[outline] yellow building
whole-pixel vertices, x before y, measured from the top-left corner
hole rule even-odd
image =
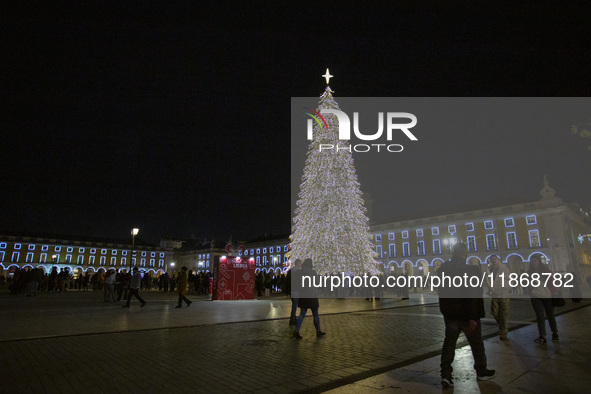
[[[527,270],[530,256],[534,253],[542,253],[551,270],[557,272],[571,272],[583,283],[591,274],[591,239],[581,235],[591,234],[591,217],[576,204],[566,203],[556,196],[554,191],[545,179],[541,192],[542,198],[538,201],[463,212],[439,216],[375,225],[371,229],[374,236],[377,258],[385,270],[394,273],[406,272],[416,275],[432,272],[445,260],[450,258],[451,247],[457,242],[465,242],[469,250],[469,263],[486,264],[487,258],[492,254],[497,254],[512,272],[519,273]]]
[[[150,272],[154,274],[161,274],[172,258],[172,250],[159,248],[145,243],[136,239],[134,244],[121,240],[83,237],[60,236],[40,234],[6,234],[0,236],[0,274],[6,276],[18,269],[29,267],[42,269],[45,273],[49,273],[54,266],[59,270],[67,268],[71,274],[77,274],[88,271],[98,272],[102,269],[129,269],[136,266],[143,272]]]

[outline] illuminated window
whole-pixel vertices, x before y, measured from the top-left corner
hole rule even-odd
[[[163,267],[164,265],[164,261],[165,260],[161,259],[159,261],[159,267]]]
[[[455,234],[456,232],[456,226],[454,225],[449,225],[448,228],[448,232],[451,234]]]
[[[488,229],[489,230],[494,228],[493,222],[492,220],[488,220],[484,222],[485,229]]]
[[[472,223],[466,223],[466,231],[474,231],[474,224]]]
[[[495,235],[493,234],[489,234],[486,236],[487,246],[487,250],[496,250],[496,242]]]
[[[155,257],[156,255],[156,253],[155,252],[151,252],[150,257]]]
[[[146,251],[143,251],[141,254],[142,257],[145,257],[146,255]]]
[[[43,245],[42,247],[42,251],[48,251],[48,245]]]
[[[434,227],[430,230],[432,230],[432,235],[439,235],[439,227]]]
[[[468,251],[477,251],[476,242],[476,237],[474,236],[468,236],[467,239],[467,243]]]
[[[423,229],[417,229],[416,232],[417,237],[423,237]]]
[[[21,244],[19,243],[15,243],[14,245],[14,249],[16,250],[20,250],[21,248]]]
[[[0,251],[0,262],[4,262],[5,257],[5,253],[4,251]]]
[[[145,267],[146,261],[145,257],[144,259],[143,257],[140,261],[140,265],[141,267]]]
[[[14,262],[18,262],[20,255],[20,253],[18,252],[13,252],[12,255],[12,260],[10,261]]]
[[[102,249],[101,252],[101,254],[106,254],[107,252],[107,250],[106,249]]]
[[[32,250],[31,251],[35,249],[35,245],[33,244],[29,244],[28,246],[28,250]]]
[[[77,258],[77,263],[78,265],[82,265],[83,264],[84,256],[82,255],[78,255]]]
[[[512,218],[506,218],[504,219],[505,227],[514,227],[514,219]]]
[[[83,248],[79,248],[79,253],[84,253],[85,251],[85,249]]]
[[[71,254],[67,254],[65,260],[67,264],[70,264],[72,260],[72,256]]]
[[[40,258],[40,262],[42,263],[46,263],[47,258],[47,254],[45,253],[41,253]]]
[[[72,253],[73,251],[73,247],[67,247],[67,251],[68,253]]]
[[[156,259],[152,258],[150,260],[150,267],[155,267],[155,260]]]
[[[116,264],[116,257],[111,257],[110,264],[111,266],[115,266]]]
[[[121,259],[121,266],[125,266],[126,264],[126,258],[124,257],[122,258]]]
[[[5,249],[7,245],[5,242],[1,242],[3,243],[0,243],[0,249]]]
[[[30,252],[28,252],[26,258],[26,262],[32,263],[33,261],[33,256],[34,254]]]
[[[267,253],[267,249],[265,248],[263,248],[263,254],[266,254]]]
[[[260,254],[260,250],[258,247],[256,250],[257,255],[258,254]]]
[[[539,247],[541,246],[539,234],[538,230],[530,230],[529,233],[530,247]]]
[[[96,249],[92,248],[91,250],[90,248],[90,253],[93,254],[97,253],[96,252]]]
[[[434,241],[433,239],[433,254],[441,254],[441,243],[439,239],[435,239]]]
[[[269,248],[269,253],[274,253],[274,248],[272,247]]]
[[[54,250],[55,252],[59,252],[61,251],[61,247],[59,246],[55,246]]]
[[[528,215],[530,216],[526,216],[526,221],[528,225],[532,225],[537,224],[537,219],[535,215]]]
[[[391,240],[395,240],[395,233],[389,233],[388,235],[388,239]]]
[[[396,257],[396,245],[394,244],[389,244],[389,257]]]
[[[375,237],[376,242],[380,242],[382,241],[382,237],[381,234],[376,234]]]
[[[117,255],[117,250],[112,250],[112,255]]]
[[[377,245],[376,248],[377,257],[380,258],[382,258],[382,245]]]
[[[101,256],[100,259],[100,263],[98,263],[102,266],[106,264],[106,258],[105,256]]]
[[[406,243],[403,243],[403,256],[407,257],[410,256],[410,246],[408,242],[404,242]]]
[[[164,258],[165,257],[165,253],[163,252],[161,252],[159,256],[160,258]]]
[[[90,256],[89,259],[89,265],[94,265],[95,260],[95,256]]]
[[[409,232],[405,230],[406,231],[402,231],[402,237],[403,239],[407,239],[409,236]]]
[[[419,256],[425,255],[425,245],[424,241],[418,241],[417,246],[417,252]]]
[[[514,249],[518,247],[517,243],[516,234],[515,232],[510,232],[508,233],[507,234],[507,244],[509,249]]]

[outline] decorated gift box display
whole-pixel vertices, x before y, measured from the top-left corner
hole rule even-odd
[[[244,245],[232,245],[231,240],[226,246],[227,255],[223,256],[215,256],[213,263],[213,279],[212,300],[237,300],[254,299],[255,267],[255,262],[253,258],[244,258],[240,256],[245,250]]]

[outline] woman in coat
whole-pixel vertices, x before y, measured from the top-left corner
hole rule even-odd
[[[298,307],[300,308],[300,312],[293,337],[299,339],[303,338],[299,332],[308,309],[312,310],[314,326],[315,326],[317,338],[326,334],[321,331],[318,311],[319,305],[318,296],[315,288],[311,287],[312,288],[302,288],[300,291],[300,297],[298,301]],[[293,274],[298,276],[296,283],[301,283],[300,278],[304,276],[314,277],[318,274],[312,269],[312,259],[305,259],[300,269]]]
[[[179,295],[177,308],[182,308],[182,302],[185,301],[188,306],[193,302],[186,298],[185,294],[187,290],[188,280],[187,271],[187,267],[183,266],[177,278],[178,284],[178,293]]]
[[[542,262],[542,255],[537,253],[530,256],[530,265],[528,272],[530,281],[534,273],[540,274],[540,285],[527,287],[526,292],[530,295],[532,306],[536,315],[538,325],[539,337],[533,341],[539,343],[547,343],[546,336],[546,330],[545,321],[547,317],[552,333],[552,341],[558,341],[558,336],[557,325],[554,313],[554,307],[551,296],[558,290],[549,283],[547,287],[543,286],[545,280],[541,274],[551,272]]]

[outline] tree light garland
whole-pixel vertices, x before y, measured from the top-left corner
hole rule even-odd
[[[311,258],[318,273],[323,275],[345,273],[357,275],[368,273],[377,274],[377,264],[371,235],[369,231],[368,219],[354,165],[348,141],[338,139],[338,121],[335,115],[324,114],[329,129],[315,125],[313,130],[314,134],[309,146],[292,229],[290,260]],[[318,113],[323,109],[340,109],[332,95],[333,91],[328,86],[319,101]],[[330,144],[344,148],[339,150],[319,150],[320,144]]]

